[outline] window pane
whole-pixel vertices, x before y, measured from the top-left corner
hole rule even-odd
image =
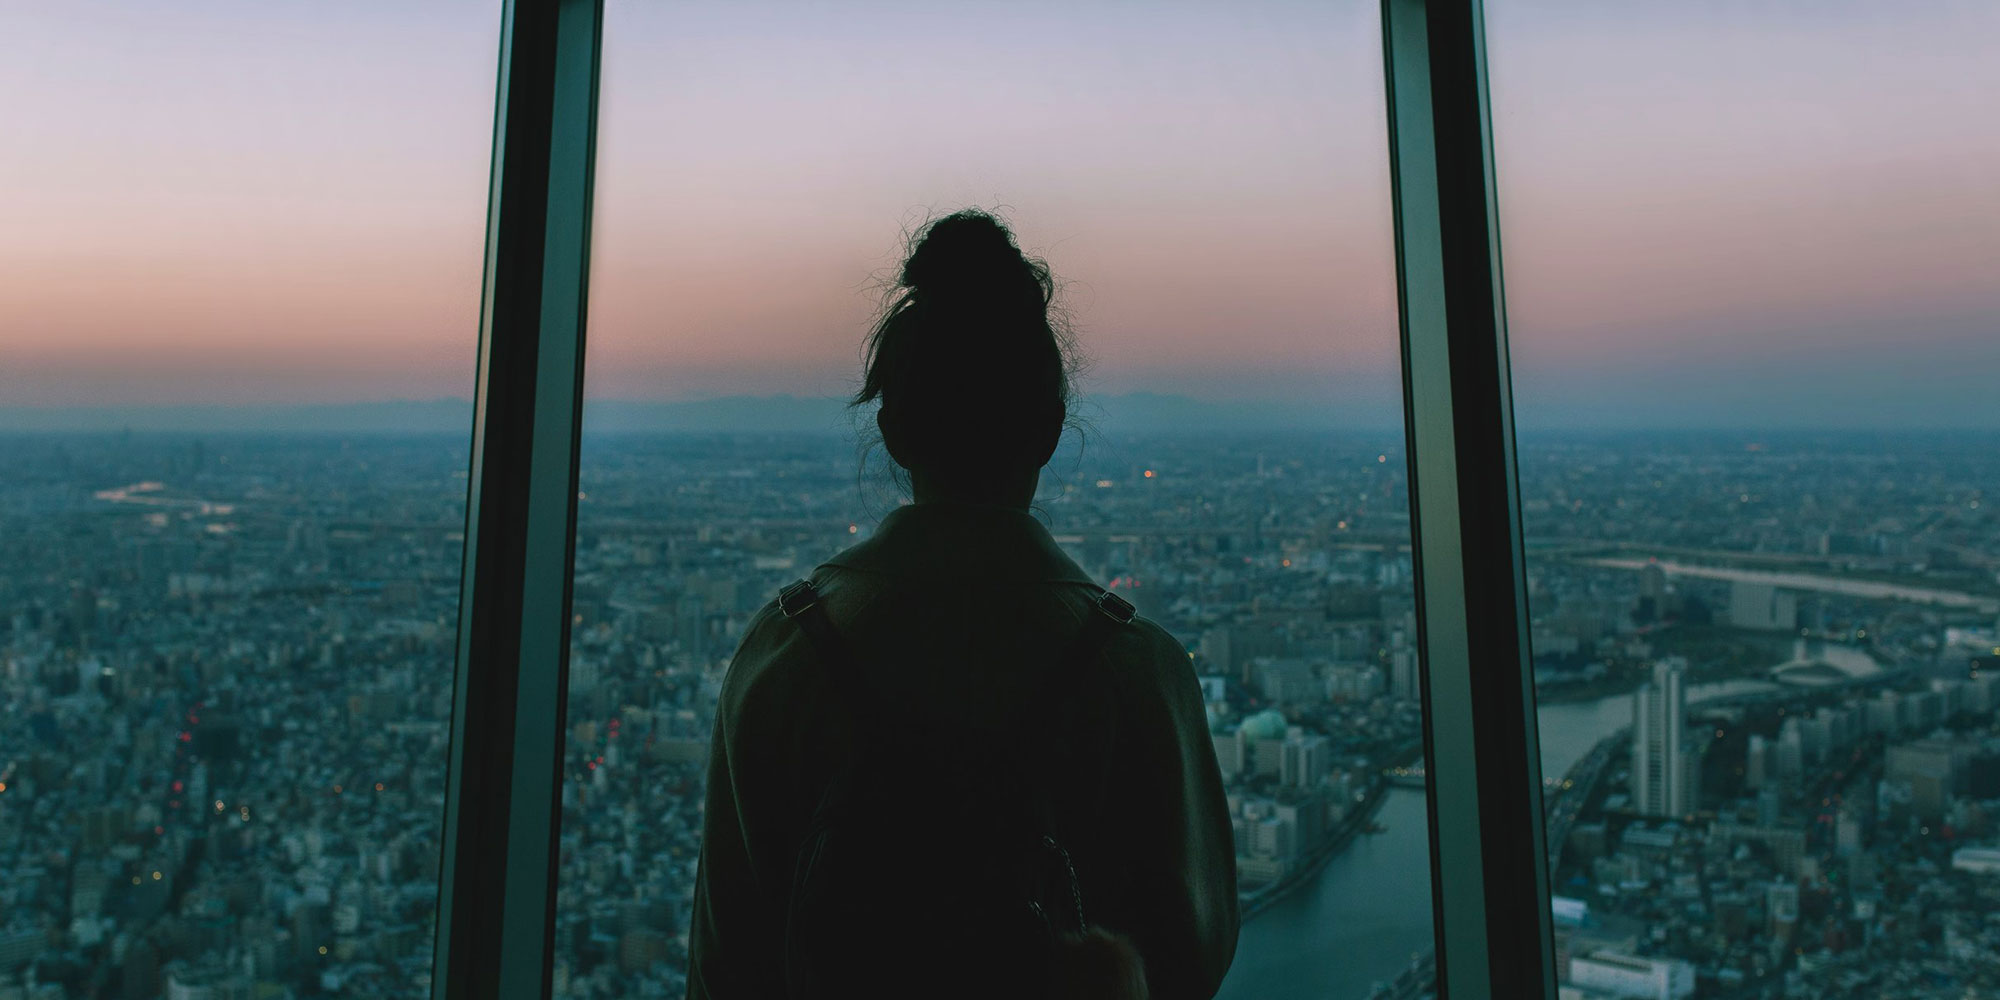
[[[1549,796],[1559,975],[1577,987],[1649,981],[1645,995],[1938,997],[1992,991],[1989,859],[2000,747],[1994,727],[1998,541],[1991,511],[2000,410],[1989,387],[2000,358],[2000,140],[1988,104],[2000,81],[1987,41],[2000,23],[1993,5],[1934,0],[1905,4],[1606,5],[1538,0],[1497,0],[1486,6],[1504,232],[1544,772]]]
[[[7,236],[0,260],[0,599],[0,997],[428,996],[474,366],[499,10],[491,2],[317,5],[124,3],[24,5],[0,17],[0,89],[12,96],[1,179]]]
[[[1229,770],[1246,922],[1224,995],[1362,998],[1427,955],[1433,941],[1421,767],[1420,740],[1379,33],[1374,4],[1135,7],[1104,5],[612,5],[607,16],[559,901],[557,996],[681,992],[709,742],[724,671],[750,617],[784,585],[870,533],[899,502],[881,450],[856,446],[873,415],[842,409],[859,380],[858,352],[911,229],[966,204],[1000,209],[1027,249],[1048,259],[1093,371],[1084,388],[1089,429],[1070,435],[1043,477],[1036,512],[1073,559],[1184,643],[1211,696],[1215,749]]]

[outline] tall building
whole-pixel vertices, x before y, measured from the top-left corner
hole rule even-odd
[[[1754,734],[1749,737],[1746,753],[1745,785],[1749,790],[1762,790],[1774,777],[1774,766],[1768,741],[1763,736]]]
[[[1698,804],[1699,746],[1688,735],[1685,722],[1685,658],[1671,657],[1655,662],[1651,682],[1640,687],[1634,694],[1632,737],[1632,796],[1634,807],[1642,816],[1681,816],[1693,812]]]
[[[1640,570],[1640,589],[1633,616],[1637,622],[1653,622],[1667,615],[1667,593],[1665,571],[1656,563],[1649,563]]]
[[[1421,683],[1416,652],[1413,648],[1399,647],[1393,651],[1391,659],[1391,690],[1394,697],[1400,700],[1415,702],[1421,700]]]
[[[1803,779],[1805,772],[1806,754],[1803,734],[1796,718],[1787,718],[1780,730],[1776,743],[1776,771],[1781,781],[1793,786]]]
[[[1301,727],[1292,727],[1280,749],[1279,779],[1283,785],[1308,789],[1316,786],[1330,769],[1333,757],[1333,745],[1325,736],[1305,733]]]

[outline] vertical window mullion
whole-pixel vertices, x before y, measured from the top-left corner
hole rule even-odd
[[[1478,0],[1383,0],[1382,8],[1417,595],[1440,989],[1446,997],[1554,997],[1555,981],[1525,587],[1480,10]]]
[[[504,5],[464,563],[432,995],[437,998],[542,997],[549,991],[571,578],[602,0],[510,0]]]

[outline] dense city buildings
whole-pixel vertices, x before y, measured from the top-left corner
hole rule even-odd
[[[132,435],[12,438],[0,445],[0,807],[0,997],[234,998],[271,995],[414,996],[424,991],[433,936],[467,457],[461,440],[177,439]]]
[[[1989,919],[2000,890],[1984,864],[1995,841],[2000,775],[2000,527],[1987,510],[2000,470],[1990,439],[1974,435],[1800,435],[1769,437],[1688,434],[1552,442],[1524,451],[1522,470],[1545,759],[1560,977],[1575,997],[1919,997],[1987,995],[2000,985],[2000,926]]]
[[[1520,459],[1563,989],[1575,997],[1928,997],[2000,989],[2000,825],[2000,527],[1985,503],[2000,466],[1993,442],[1938,435],[1779,438],[1691,434],[1525,438]],[[467,455],[459,438],[112,434],[0,438],[0,1000],[424,995],[433,934]],[[1245,912],[1262,921],[1272,900],[1307,889],[1356,838],[1423,838],[1421,824],[1384,829],[1376,817],[1386,796],[1421,794],[1421,697],[1403,460],[1389,434],[1102,436],[1051,465],[1035,511],[1084,568],[1182,640],[1206,697],[1216,758],[1228,784]],[[867,532],[898,501],[874,458],[862,469],[851,441],[812,435],[587,436],[579,510],[557,920],[558,997],[678,997],[714,698],[741,629],[776,589]]]

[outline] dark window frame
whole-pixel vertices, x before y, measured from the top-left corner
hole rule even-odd
[[[602,9],[602,0],[506,0],[503,13],[460,611],[432,996],[457,1000],[543,997],[551,988],[569,630]]]
[[[1481,3],[1477,0],[1381,0],[1387,96],[1418,625],[1440,995],[1455,997],[1554,997],[1556,983],[1525,578]]]

